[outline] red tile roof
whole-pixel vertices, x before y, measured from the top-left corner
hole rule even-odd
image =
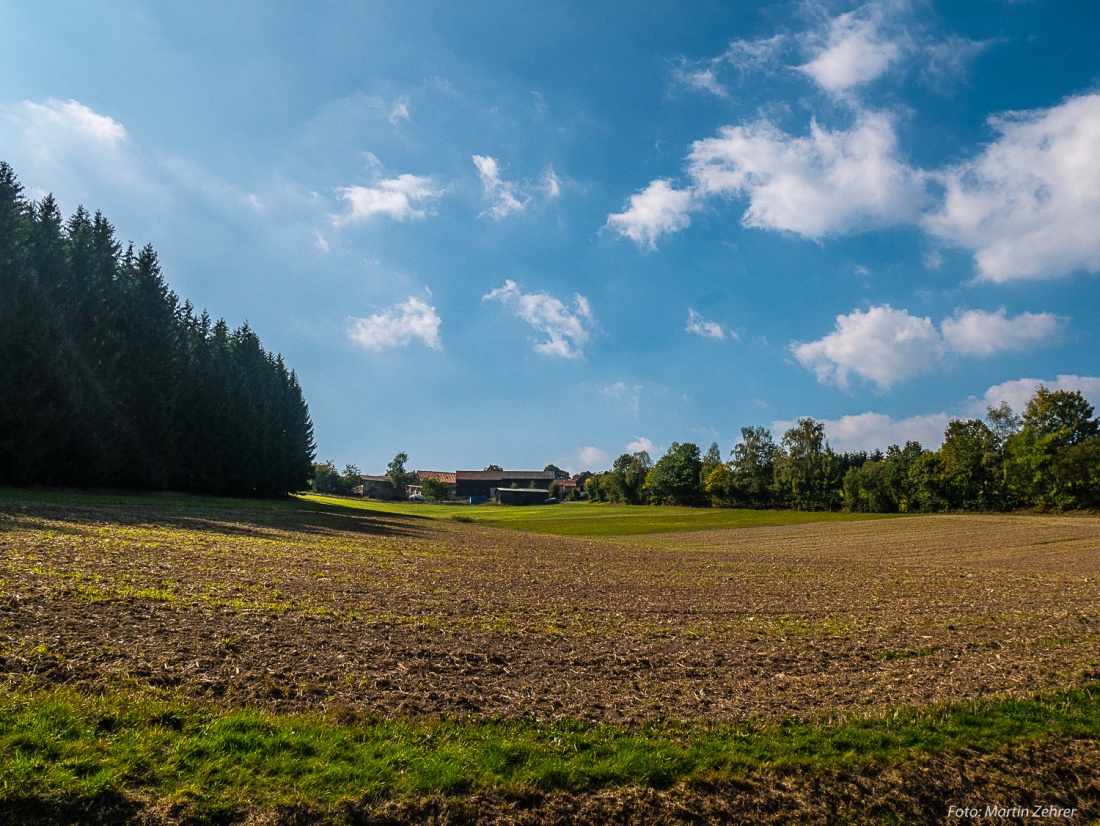
[[[456,472],[428,471],[418,470],[415,477],[420,484],[429,479],[449,484],[456,484]]]

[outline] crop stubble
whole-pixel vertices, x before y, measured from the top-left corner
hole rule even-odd
[[[387,714],[484,714],[508,718],[569,716],[596,722],[634,723],[659,717],[686,721],[845,715],[895,706],[1023,694],[1080,685],[1100,678],[1100,518],[954,515],[598,539],[542,536],[483,526],[362,512],[340,513],[306,509],[224,511],[131,505],[88,507],[3,502],[0,507],[0,665],[7,684],[65,684],[180,690],[192,695],[286,710],[328,709]]]

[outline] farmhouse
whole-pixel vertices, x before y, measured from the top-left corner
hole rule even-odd
[[[388,475],[360,475],[362,486],[362,495],[366,497],[385,500],[394,500],[402,498]]]
[[[550,495],[548,489],[528,488],[496,488],[494,497],[499,504],[520,505],[544,504]]]
[[[418,494],[422,494],[422,485],[425,480],[431,480],[445,483],[454,486],[456,482],[456,473],[452,472],[436,471],[428,471],[416,470],[414,476],[414,481],[408,484],[406,488],[409,495]]]
[[[464,471],[458,470],[455,475],[455,498],[467,498],[486,499],[495,498],[495,494],[498,489],[540,489],[545,493],[549,485],[554,479],[554,473],[550,471]]]

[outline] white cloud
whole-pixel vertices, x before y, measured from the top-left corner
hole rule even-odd
[[[990,387],[981,400],[972,400],[971,411],[973,415],[982,416],[988,406],[995,406],[1007,401],[1015,412],[1022,413],[1027,403],[1034,395],[1039,386],[1043,385],[1049,390],[1079,391],[1095,407],[1100,407],[1100,377],[1069,375],[1059,375],[1053,380],[1026,378],[1009,381]]]
[[[749,205],[740,222],[747,227],[790,231],[813,239],[913,221],[926,199],[923,173],[908,166],[898,157],[896,136],[890,116],[866,111],[848,131],[829,131],[812,121],[809,135],[793,138],[765,120],[746,126],[725,126],[718,136],[694,142],[688,158],[688,170],[694,181],[696,196],[748,196]]]
[[[439,330],[441,320],[435,309],[419,298],[411,297],[407,300],[368,318],[352,318],[348,338],[365,348],[378,351],[394,347],[405,346],[418,339],[432,349],[442,348]]]
[[[21,123],[31,139],[39,142],[39,149],[49,151],[50,145],[67,138],[97,144],[103,147],[116,147],[130,140],[123,125],[108,116],[98,114],[88,107],[74,100],[64,102],[49,98],[44,105],[26,101],[15,107],[8,108],[6,115],[7,120]]]
[[[731,41],[726,51],[718,60],[731,65],[743,75],[752,72],[770,70],[778,66],[782,55],[792,44],[792,39],[782,33],[771,37],[752,40],[739,39]]]
[[[326,238],[319,232],[314,232],[316,246],[321,252],[326,254],[330,252],[330,246]]]
[[[1001,116],[990,121],[1001,135],[976,158],[946,171],[940,177],[947,191],[942,208],[926,218],[925,227],[946,242],[973,251],[981,279],[997,282],[1026,278],[1048,278],[1066,274],[1078,268],[1100,273],[1100,93],[1073,97],[1057,107]]]
[[[884,5],[880,3],[869,3],[859,9],[831,19],[823,47],[817,50],[812,61],[796,68],[810,76],[822,89],[837,94],[878,79],[899,61],[903,53],[903,44],[891,39],[882,32]]]
[[[604,470],[610,467],[610,457],[605,451],[593,446],[588,446],[581,449],[579,456],[580,465],[584,470],[597,471]]]
[[[593,319],[588,299],[578,294],[574,295],[575,310],[570,311],[563,302],[545,293],[522,293],[514,281],[508,279],[504,285],[483,296],[483,300],[498,299],[503,303],[514,308],[516,315],[540,332],[549,336],[549,340],[536,344],[534,349],[537,353],[575,359],[583,355],[581,347],[589,341]]]
[[[942,322],[941,329],[946,344],[955,352],[966,355],[988,356],[1001,351],[1025,350],[1035,345],[1043,343],[1054,337],[1062,327],[1062,320],[1049,313],[1024,313],[1010,319],[1006,317],[1006,312],[1003,308],[995,313],[974,310],[960,313]]]
[[[684,68],[680,68],[673,71],[674,78],[689,88],[709,92],[721,98],[728,98],[728,92],[719,82],[713,68],[691,70]]]
[[[942,338],[930,319],[911,316],[906,310],[895,310],[887,304],[866,311],[854,310],[851,314],[837,316],[835,330],[818,341],[792,344],[792,352],[802,365],[813,370],[821,382],[832,380],[842,387],[847,387],[850,373],[874,382],[884,390],[896,382],[931,369],[942,353]]]
[[[78,203],[110,203],[113,196],[142,204],[142,210],[168,208],[169,198],[163,182],[164,174],[146,159],[121,123],[75,100],[61,101],[51,98],[42,103],[27,101],[0,107],[0,152],[28,185],[27,195],[38,199],[53,190],[64,209],[74,209]]]
[[[719,340],[724,340],[728,334],[730,338],[737,339],[738,337],[734,332],[725,330],[719,323],[706,319],[693,309],[689,307],[689,315],[685,331],[706,338],[711,338]]]
[[[626,451],[633,453],[644,451],[650,454],[651,457],[656,457],[662,454],[663,450],[657,446],[647,437],[636,437],[635,440],[626,445]]]
[[[656,241],[663,235],[681,230],[690,225],[689,213],[696,208],[691,191],[674,189],[668,179],[659,179],[654,181],[644,190],[631,196],[627,207],[622,213],[609,215],[606,225],[638,244],[647,246],[651,250],[656,250]]]
[[[937,449],[942,443],[945,429],[952,419],[984,418],[988,407],[999,405],[1002,401],[1007,402],[1017,414],[1022,412],[1040,384],[1051,390],[1079,391],[1095,406],[1100,406],[1100,378],[1072,375],[1059,375],[1054,381],[1026,378],[1006,382],[990,387],[981,398],[971,397],[964,410],[956,415],[942,412],[897,419],[884,414],[871,412],[822,420],[830,446],[839,452],[883,450],[892,444],[904,445],[906,441],[918,441],[926,449]],[[786,430],[797,424],[786,419],[771,422],[771,430],[778,442]]]
[[[393,101],[389,114],[389,119],[392,124],[396,125],[403,120],[407,122],[411,119],[410,111],[411,105],[408,96],[402,96]]]
[[[830,447],[839,452],[850,452],[884,450],[892,444],[903,445],[908,441],[917,441],[927,449],[937,449],[942,442],[945,429],[953,417],[944,412],[897,419],[884,414],[868,412],[860,414],[843,416],[834,420],[822,420]],[[770,427],[778,442],[784,432],[795,425],[795,421],[774,421]]]
[[[380,181],[373,187],[355,186],[338,189],[338,198],[349,203],[350,209],[345,215],[333,217],[333,224],[338,227],[355,222],[365,221],[376,215],[385,215],[397,221],[424,220],[429,212],[430,204],[444,194],[444,190],[433,187],[431,178],[409,174],[403,174],[395,178]]]
[[[957,82],[959,78],[964,76],[971,61],[992,45],[992,41],[973,41],[951,34],[942,41],[926,43],[919,55],[921,59],[920,71],[925,80],[934,88],[948,87]]]
[[[1003,309],[997,312],[967,311],[946,319],[938,330],[929,317],[914,317],[906,310],[895,310],[888,304],[837,316],[835,330],[818,341],[791,344],[791,351],[802,365],[814,371],[821,382],[832,381],[845,388],[852,374],[874,383],[883,391],[898,382],[935,368],[950,354],[987,356],[997,352],[1026,349],[1046,342],[1058,332],[1063,322],[1054,315],[1025,313],[1008,319]]]
[[[610,399],[627,402],[634,415],[637,416],[639,411],[640,395],[644,385],[627,385],[625,382],[619,381],[607,387],[602,388],[600,392],[605,396]]]
[[[523,211],[530,199],[526,198],[522,201],[516,196],[517,188],[515,183],[502,180],[498,163],[493,157],[473,155],[472,159],[478,171],[486,199],[492,202],[492,206],[480,214],[500,220],[513,213]]]
[[[552,167],[547,169],[544,179],[543,186],[547,197],[553,199],[559,197],[561,192],[561,183],[560,179],[555,173]]]

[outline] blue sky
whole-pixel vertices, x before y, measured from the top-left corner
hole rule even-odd
[[[721,3],[314,2],[296,10],[261,2],[0,2],[0,150],[33,198],[52,191],[68,215],[80,204],[105,212],[121,239],[155,246],[173,290],[235,326],[246,320],[299,373],[314,420],[320,457],[378,473],[398,450],[417,468],[604,468],[623,451],[648,448],[655,458],[674,440],[732,448],[743,425],[768,425],[776,437],[800,415],[822,419],[835,449],[870,449],[913,438],[935,447],[950,417],[970,417],[1004,398],[1020,409],[1038,382],[1081,391],[1100,406],[1100,68],[1095,45],[1100,6],[1093,2]]]

